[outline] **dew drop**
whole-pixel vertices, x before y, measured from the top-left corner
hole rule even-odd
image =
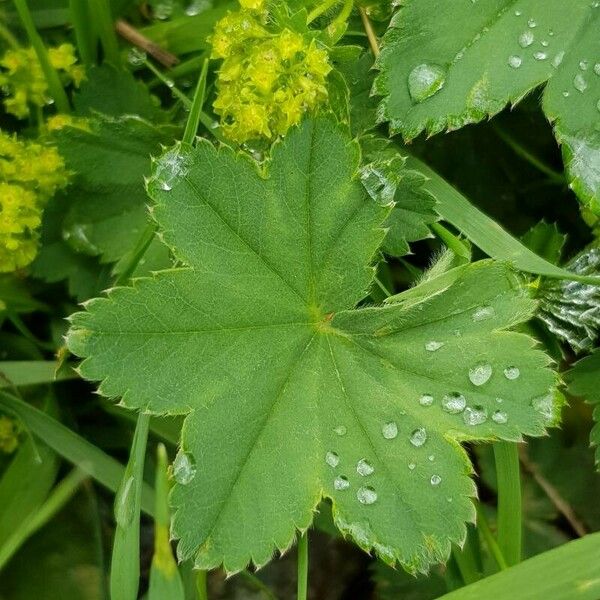
[[[440,476],[436,474],[435,474],[431,476],[430,482],[432,486],[438,486],[441,482],[442,480]]]
[[[487,419],[487,410],[482,405],[476,405],[472,407],[466,407],[463,413],[463,419],[466,425],[473,426],[478,425],[484,423]]]
[[[411,434],[409,440],[412,445],[416,447],[420,447],[424,445],[427,439],[427,434],[425,428],[416,428]]]
[[[579,67],[582,71],[586,71],[588,69],[589,65],[589,61],[584,59],[579,62]]]
[[[391,440],[396,438],[398,434],[398,427],[396,422],[390,421],[391,422],[384,423],[382,427],[382,434],[385,439]]]
[[[503,399],[498,397],[497,399],[496,397],[496,401],[498,404],[502,404],[504,401]]]
[[[127,58],[128,62],[133,66],[140,66],[144,64],[146,60],[147,56],[145,52],[135,47],[130,49]]]
[[[527,30],[520,35],[518,40],[519,44],[522,48],[526,48],[530,46],[534,41],[534,33],[531,31]]]
[[[522,15],[522,11],[518,10],[515,10],[514,14],[516,15],[514,16],[520,16]]]
[[[360,503],[366,505],[370,505],[376,502],[378,496],[376,492],[373,487],[367,486],[361,486],[357,491],[357,498]]]
[[[435,458],[435,456],[434,455],[430,455],[429,454],[428,459],[430,462],[434,462]]]
[[[356,469],[357,473],[362,476],[368,476],[372,474],[375,470],[373,466],[365,459],[361,459],[357,462]]]
[[[518,367],[514,366],[510,366],[506,368],[505,368],[503,372],[506,379],[511,380],[515,380],[519,378],[520,374],[520,370]]]
[[[325,461],[329,466],[333,468],[337,467],[340,461],[338,454],[334,452],[330,451],[328,451],[325,456]]]
[[[343,425],[339,425],[334,428],[334,432],[337,433],[335,434],[341,437],[346,435],[347,431],[347,430],[346,426]]]
[[[551,37],[555,36],[554,35],[554,31],[551,29],[549,29],[548,34]]]
[[[412,471],[416,468],[416,464],[413,462],[412,462],[408,464],[408,469]]]
[[[419,404],[422,406],[430,406],[433,404],[434,400],[433,396],[427,393],[422,395],[419,399]]]
[[[530,28],[534,28],[537,26],[537,22],[532,18],[531,17],[528,21],[528,27]]]
[[[428,341],[425,345],[425,349],[430,352],[433,352],[439,350],[444,344],[444,342],[434,341],[436,340],[430,340],[432,341]]]
[[[552,420],[554,415],[553,409],[554,405],[552,393],[547,395],[534,398],[531,402],[531,406],[539,413],[548,421]]]
[[[180,451],[176,456],[173,463],[173,475],[178,484],[185,485],[189,484],[194,478],[196,474],[196,468],[194,458],[188,453],[182,452]]]
[[[596,105],[596,106],[599,112],[600,110],[600,101],[599,99]]]
[[[522,63],[522,58],[519,56],[515,55],[511,55],[508,59],[508,65],[515,69],[520,67]]]
[[[473,313],[472,318],[474,322],[478,322],[486,320],[491,318],[495,316],[495,309],[491,306],[483,306],[476,309]]]
[[[541,44],[543,47],[547,47],[549,46],[549,42],[547,40],[543,40],[541,43]]]
[[[570,93],[567,91],[563,91],[562,93],[563,97],[567,98],[568,96],[569,98]]]
[[[466,399],[463,395],[458,392],[451,392],[443,396],[442,403],[442,408],[447,412],[451,414],[457,414],[463,411],[466,405]]]
[[[600,76],[600,63],[596,63],[593,69],[596,75]]]
[[[485,384],[491,377],[493,370],[491,364],[484,362],[480,362],[475,365],[469,369],[468,375],[470,380],[473,385],[480,386]]]
[[[492,415],[492,421],[493,421],[498,424],[506,424],[508,420],[508,418],[507,413],[501,410],[496,410]]]
[[[413,68],[408,77],[408,86],[410,95],[414,102],[419,103],[436,94],[444,85],[446,76],[446,72],[444,68],[438,65],[424,63]]]
[[[564,59],[565,53],[564,51],[559,51],[554,57],[552,61],[552,63],[553,67],[558,68]]]
[[[546,60],[548,55],[547,54],[546,52],[540,51],[536,51],[533,55],[535,60],[541,61]]]
[[[338,475],[334,480],[334,489],[339,490],[344,490],[349,488],[350,487],[350,483],[347,477],[343,475]]]
[[[584,76],[580,73],[578,73],[575,77],[573,81],[574,86],[579,92],[584,93],[586,90],[588,86],[587,81],[586,81]]]

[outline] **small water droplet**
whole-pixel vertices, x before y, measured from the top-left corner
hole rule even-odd
[[[430,406],[433,404],[434,400],[433,396],[427,393],[422,395],[419,399],[419,404],[422,406]]]
[[[366,476],[370,475],[374,472],[374,468],[367,460],[363,458],[358,461],[356,466],[356,470],[358,474],[362,476]]]
[[[496,410],[492,415],[492,419],[495,423],[500,424],[506,424],[508,420],[508,418],[507,413],[501,410]]]
[[[547,395],[534,398],[531,402],[531,406],[544,417],[545,420],[549,421],[553,419],[554,415],[553,409],[554,403],[552,394],[547,394]]]
[[[452,503],[453,502],[453,498],[451,497],[447,497],[447,501],[448,503]]]
[[[579,67],[582,71],[586,71],[588,69],[589,65],[589,61],[585,59],[579,62]]]
[[[495,316],[495,309],[491,306],[481,306],[476,309],[473,313],[472,318],[474,322],[478,322],[486,320],[491,318]]]
[[[343,425],[339,425],[334,428],[334,432],[337,433],[335,434],[341,437],[346,435],[347,431],[347,430],[346,426]]]
[[[573,81],[573,85],[580,93],[584,93],[586,90],[588,86],[587,81],[586,81],[584,76],[580,73],[578,73],[575,77]]]
[[[357,491],[357,498],[360,503],[366,505],[370,505],[376,502],[378,496],[376,492],[373,487],[367,486],[361,486]]]
[[[547,59],[547,53],[542,51],[535,51],[533,55],[535,60],[542,61]]]
[[[391,440],[396,438],[398,434],[398,427],[396,422],[392,421],[383,424],[382,429],[382,434],[385,439]]]
[[[432,341],[428,341],[425,345],[425,349],[430,352],[433,352],[438,350],[442,347],[444,346],[444,342],[434,341],[436,340],[430,340]]]
[[[600,110],[600,101],[599,99],[596,105],[596,106],[599,112]]]
[[[429,454],[428,459],[430,462],[434,462],[435,458],[435,455],[430,455]]]
[[[338,475],[334,480],[334,489],[339,490],[344,490],[349,488],[350,487],[350,483],[347,477],[343,475]]]
[[[531,17],[528,21],[528,27],[533,28],[537,27],[537,22],[532,18]]]
[[[473,385],[480,386],[485,384],[491,378],[493,370],[491,364],[484,362],[480,362],[475,365],[469,369],[468,375],[470,380]]]
[[[531,31],[527,30],[520,35],[518,40],[519,44],[522,48],[526,48],[530,46],[534,41],[534,33]]]
[[[562,93],[563,97],[567,98],[568,96],[569,98],[570,93],[567,91],[563,91]]]
[[[438,486],[441,482],[442,480],[440,476],[436,474],[434,474],[433,476],[432,474],[430,481],[432,486]]]
[[[554,31],[551,29],[549,29],[548,34],[550,37],[554,36]]]
[[[508,65],[515,69],[520,67],[522,63],[522,58],[519,56],[515,55],[511,55],[508,59]]]
[[[340,461],[338,454],[334,452],[330,451],[328,451],[325,456],[325,461],[329,466],[333,468],[337,467]]]
[[[413,470],[416,468],[416,464],[413,462],[412,462],[408,464],[408,469],[412,471]]]
[[[515,10],[514,14],[516,15],[514,16],[520,16],[522,15],[522,11],[518,10]]]
[[[498,404],[502,404],[504,401],[503,399],[498,397],[497,399],[496,397],[496,401]]]
[[[594,71],[596,75],[600,76],[600,63],[596,63],[594,66]]]
[[[505,368],[503,372],[506,379],[511,380],[515,380],[519,378],[520,374],[520,370],[518,367],[514,366],[510,366],[506,368]]]
[[[564,59],[565,53],[564,51],[559,51],[554,57],[552,61],[552,63],[553,67],[558,68]]]
[[[425,428],[420,428],[414,429],[411,434],[409,440],[412,445],[416,447],[420,447],[424,445],[427,439],[427,434]]]
[[[408,77],[408,86],[410,95],[414,102],[419,103],[436,94],[444,85],[446,76],[446,72],[444,68],[438,65],[424,63],[413,68]]]
[[[541,43],[541,44],[543,47],[547,47],[549,46],[549,42],[547,40],[543,40]]]
[[[144,64],[147,58],[147,56],[145,52],[135,47],[132,47],[129,52],[127,58],[128,62],[133,66],[140,66]]]
[[[451,414],[457,414],[463,411],[466,405],[466,398],[461,393],[457,392],[452,392],[445,395],[442,400],[442,408],[447,412]]]
[[[173,475],[177,483],[184,485],[189,484],[194,478],[196,474],[196,467],[194,459],[192,455],[188,453],[180,451],[176,456],[173,463]]]
[[[484,423],[487,419],[487,410],[482,405],[476,405],[472,407],[466,407],[463,413],[463,419],[466,425],[473,426],[478,425]]]

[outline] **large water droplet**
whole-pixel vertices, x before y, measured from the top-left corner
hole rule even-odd
[[[510,366],[506,368],[505,368],[503,372],[506,379],[511,380],[515,380],[519,378],[520,374],[520,370],[518,367],[514,366]]]
[[[194,459],[192,455],[188,453],[180,451],[176,456],[173,465],[173,475],[178,484],[185,485],[189,484],[194,478],[196,474],[196,467]]]
[[[466,405],[466,398],[461,393],[457,392],[450,392],[442,397],[442,409],[451,414],[457,414],[463,411]]]
[[[430,340],[432,341],[428,341],[425,345],[425,349],[430,352],[433,352],[438,350],[442,347],[444,346],[444,342],[434,341],[436,340]]]
[[[374,503],[377,499],[377,494],[375,490],[370,486],[361,486],[357,491],[357,498],[360,503],[365,505],[369,505]]]
[[[412,445],[416,447],[420,447],[424,445],[427,439],[427,434],[425,428],[420,428],[414,429],[411,434],[409,440]]]
[[[333,468],[337,467],[340,461],[338,454],[334,452],[330,451],[328,451],[325,456],[325,461],[329,466]]]
[[[541,61],[546,60],[548,56],[546,52],[540,51],[535,51],[533,55],[535,60]]]
[[[596,63],[594,66],[594,71],[596,75],[600,76],[600,63]]]
[[[419,399],[419,404],[422,406],[430,406],[433,404],[434,400],[433,396],[427,393],[422,395]]]
[[[564,51],[559,51],[554,57],[552,61],[552,63],[553,67],[558,68],[564,59],[565,53]]]
[[[339,436],[341,437],[346,435],[347,431],[347,430],[346,426],[342,425],[339,425],[334,428],[334,432]]]
[[[552,393],[547,395],[534,398],[531,402],[532,407],[543,416],[545,420],[549,421],[553,419],[554,415],[553,409],[554,405]]]
[[[436,474],[435,474],[431,476],[430,482],[432,486],[438,486],[441,482],[442,480],[440,476]]]
[[[396,438],[398,434],[398,428],[396,422],[391,421],[383,424],[382,429],[382,434],[385,439],[391,440]]]
[[[534,41],[535,37],[533,32],[529,30],[527,30],[520,35],[518,39],[519,44],[522,48],[526,48],[530,46]]]
[[[133,46],[128,53],[127,59],[130,64],[135,67],[143,65],[145,63],[147,56],[145,52]]]
[[[469,369],[468,375],[470,380],[474,385],[479,386],[484,385],[491,378],[493,370],[491,364],[484,362],[480,362],[475,365]]]
[[[359,475],[364,476],[369,476],[374,472],[374,468],[367,460],[363,458],[358,461],[356,466],[356,470]]]
[[[334,480],[334,489],[339,490],[344,490],[350,487],[350,483],[347,477],[343,475],[339,475],[341,476],[337,476]]]
[[[495,423],[500,424],[506,424],[508,420],[508,418],[507,413],[501,410],[496,410],[492,415],[492,419]]]
[[[437,93],[443,86],[445,82],[446,72],[444,68],[438,65],[424,63],[413,68],[408,77],[408,86],[410,95],[415,102],[421,102]]]
[[[574,77],[573,84],[574,86],[579,92],[584,93],[586,90],[588,86],[587,82],[583,74],[579,73]]]
[[[511,55],[508,59],[508,65],[515,69],[520,67],[522,63],[522,58],[519,56],[515,55]]]
[[[476,309],[473,313],[472,318],[474,322],[478,322],[486,320],[491,318],[495,316],[495,309],[491,306],[481,306]]]
[[[463,419],[466,425],[473,426],[478,425],[484,423],[487,419],[487,411],[484,406],[479,405],[471,407],[466,407],[463,413]]]

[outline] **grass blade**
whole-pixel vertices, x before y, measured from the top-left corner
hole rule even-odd
[[[2,361],[0,364],[0,388],[5,387],[31,385],[50,383],[60,380],[79,378],[75,371],[63,369],[57,372],[58,365],[56,361]]]

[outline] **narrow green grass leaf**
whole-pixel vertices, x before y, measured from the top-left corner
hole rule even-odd
[[[436,210],[444,219],[459,229],[476,245],[488,255],[498,260],[506,261],[523,271],[548,277],[578,281],[590,284],[600,285],[600,277],[580,275],[552,264],[530,250],[489,217],[474,206],[462,194],[419,159],[411,156],[407,161],[407,167],[420,171],[429,179],[424,185],[437,199]]]
[[[43,384],[61,380],[74,379],[79,376],[71,369],[62,369],[57,373],[58,362],[54,361],[2,361],[0,364],[0,388],[5,387]]]
[[[140,509],[143,480],[143,473],[150,415],[139,412],[137,424],[132,443],[130,455],[123,477],[115,498],[114,510],[116,525],[112,556],[110,579],[111,600],[137,600],[138,594],[140,571]]]
[[[111,491],[116,492],[122,480],[125,469],[120,463],[86,440],[56,420],[30,405],[10,394],[0,391],[0,405],[18,416],[28,429],[59,454],[85,472]],[[154,511],[154,492],[148,485],[144,483],[142,495],[142,509],[147,515],[152,515]]]
[[[505,600],[538,600],[542,599],[561,600],[597,600],[600,596],[600,533],[596,533],[577,540],[573,541],[534,557],[501,572],[443,596],[440,600],[480,600],[484,599]]]

